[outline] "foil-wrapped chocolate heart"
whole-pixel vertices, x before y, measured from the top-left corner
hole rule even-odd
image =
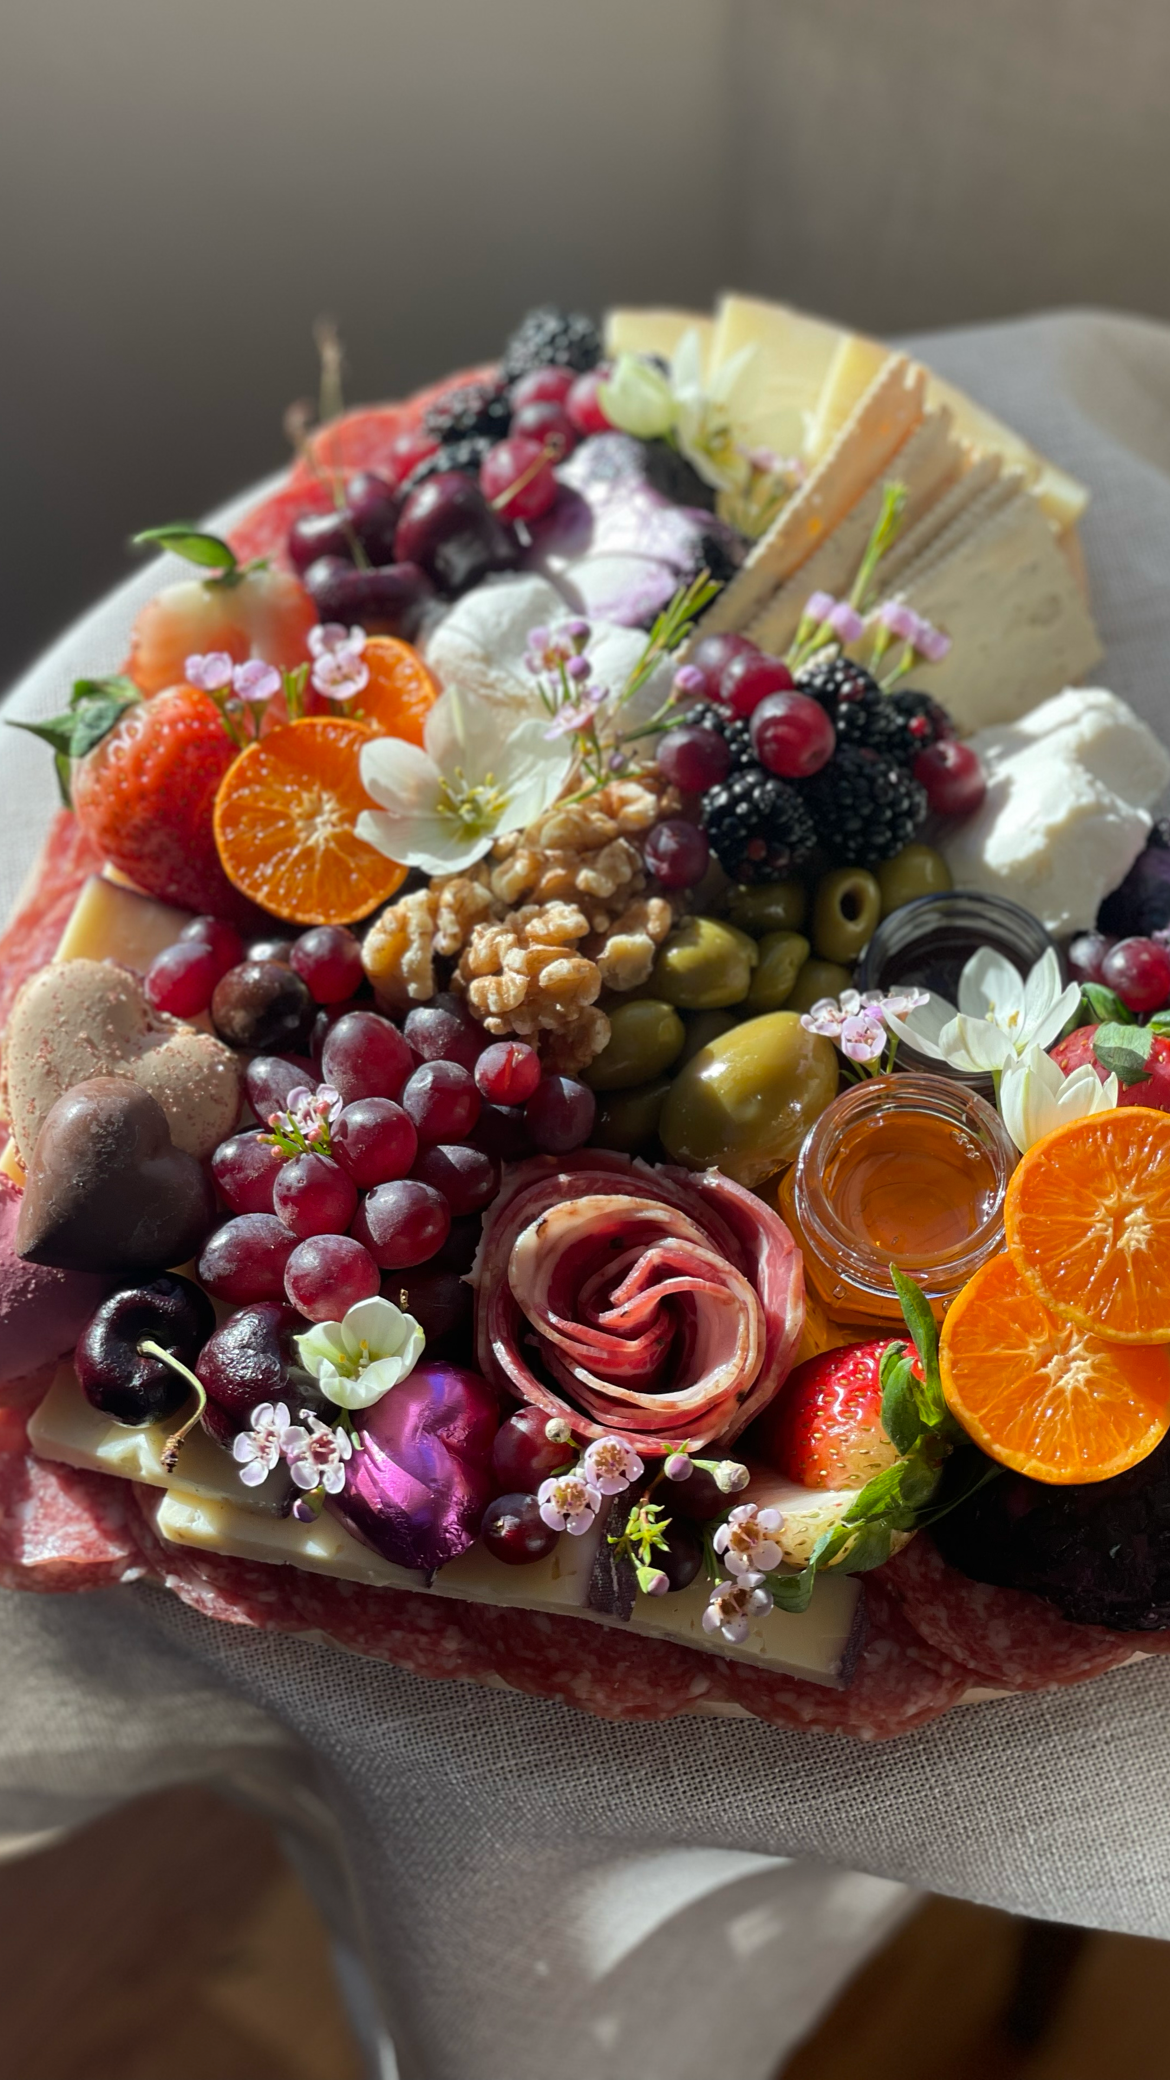
[[[445,1362],[423,1362],[358,1419],[363,1445],[347,1462],[345,1490],[328,1504],[355,1533],[387,1559],[403,1567],[431,1572],[467,1549],[478,1534],[481,1517],[496,1488],[491,1461],[492,1444],[499,1421],[499,1401],[494,1391],[479,1374]]]
[[[158,1101],[129,1077],[100,1076],[77,1084],[53,1104],[37,1136],[16,1228],[15,1251],[26,1260],[67,1270],[138,1275],[181,1263],[197,1252],[215,1219],[214,1191],[199,1162],[173,1144],[166,1115]]]

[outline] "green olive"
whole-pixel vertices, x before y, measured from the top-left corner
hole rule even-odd
[[[670,1156],[696,1170],[716,1165],[734,1180],[752,1188],[795,1156],[807,1131],[836,1094],[838,1086],[838,1058],[829,1040],[806,1031],[795,1013],[785,1010],[747,1020],[703,1050],[675,1077],[659,1120],[659,1134]]]
[[[659,950],[649,984],[656,996],[679,1008],[701,1010],[720,1008],[742,1001],[747,994],[752,972],[759,958],[755,941],[743,932],[722,921],[706,917],[690,917],[675,927]]]
[[[814,958],[806,961],[798,974],[785,1008],[790,1011],[798,1013],[810,1010],[813,1004],[823,997],[838,997],[842,990],[852,986],[852,972],[842,965]]]
[[[718,1009],[688,1014],[685,1020],[686,1030],[686,1039],[684,1047],[674,1066],[676,1075],[702,1049],[735,1028],[738,1021],[732,1013],[725,1010]]]
[[[758,1014],[779,1010],[788,1000],[800,968],[807,961],[810,951],[809,942],[801,933],[777,931],[764,935],[759,943],[760,959],[752,978],[745,1004],[746,1011]]]
[[[799,931],[804,924],[807,908],[807,895],[804,885],[796,880],[737,888],[732,892],[728,907],[728,915],[731,922],[743,930],[758,935],[779,931]]]
[[[594,1126],[590,1137],[591,1145],[626,1153],[636,1153],[654,1139],[665,1100],[672,1087],[671,1077],[661,1076],[655,1080],[627,1090],[615,1091],[603,1097],[598,1105]]]
[[[879,885],[873,875],[860,868],[843,868],[828,874],[820,881],[814,897],[812,939],[817,956],[821,959],[852,966],[872,936],[881,916],[881,895]]]
[[[883,917],[916,898],[949,891],[954,886],[948,863],[939,852],[924,844],[911,843],[895,856],[881,864],[876,871],[881,898],[881,913]]]
[[[663,1000],[649,997],[635,999],[615,1006],[610,1013],[611,1036],[606,1046],[583,1073],[583,1080],[596,1091],[627,1090],[659,1076],[675,1061],[684,1045],[687,1033],[677,1010]]]

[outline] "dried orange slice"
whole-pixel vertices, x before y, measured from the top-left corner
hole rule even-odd
[[[381,734],[388,734],[422,746],[425,717],[441,690],[416,650],[409,643],[387,636],[367,637],[361,657],[369,672],[369,682],[353,700],[352,713]]]
[[[376,732],[356,720],[330,717],[301,719],[277,729],[247,748],[225,773],[215,801],[214,832],[220,859],[232,884],[278,918],[299,924],[348,923],[364,917],[398,890],[408,871],[355,835],[359,813],[374,806],[361,784],[359,763],[362,747]]]
[[[981,1448],[1000,1463],[1040,1481],[1055,1484],[1090,1483],[1110,1478],[1147,1457],[1170,1428],[1170,1353],[1161,1345],[1132,1346],[1106,1342],[1052,1312],[1006,1252],[989,1260],[964,1287],[946,1315],[940,1338],[939,1361],[944,1396],[954,1417]]]
[[[1088,1116],[1055,1130],[1024,1155],[1009,1184],[1005,1204],[1006,1239],[1013,1258],[1044,1301],[1055,1312],[1105,1340],[1137,1344],[1170,1342],[1170,1114],[1149,1107],[1133,1106]]]

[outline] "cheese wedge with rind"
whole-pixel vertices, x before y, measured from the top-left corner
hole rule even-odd
[[[718,303],[711,346],[711,372],[717,372],[747,347],[754,350],[735,384],[734,415],[737,436],[745,446],[768,449],[782,458],[801,455],[805,449],[809,422],[841,335],[839,327],[791,307],[727,293]]]
[[[612,360],[622,353],[656,356],[669,361],[687,332],[694,331],[699,335],[701,365],[705,375],[711,366],[711,349],[715,328],[713,319],[709,315],[669,308],[619,309],[608,312],[604,326],[605,357]]]
[[[160,902],[100,875],[92,875],[82,886],[53,958],[58,962],[81,958],[94,960],[113,959],[143,975],[159,953],[176,941],[192,913]]]

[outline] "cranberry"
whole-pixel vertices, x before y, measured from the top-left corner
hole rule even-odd
[[[360,625],[372,632],[388,633],[409,642],[417,634],[425,611],[435,596],[429,575],[413,561],[401,560],[365,572],[333,554],[317,558],[304,575],[306,588],[322,620]]]
[[[725,633],[701,638],[688,660],[689,666],[702,674],[704,681],[704,697],[711,701],[719,700],[719,687],[722,673],[733,660],[742,656],[760,656],[759,648],[747,637],[739,634]]]
[[[598,394],[600,386],[608,377],[610,371],[604,367],[597,367],[579,376],[572,384],[566,400],[566,411],[574,427],[581,436],[607,432],[612,427]]]
[[[212,948],[201,940],[178,940],[157,954],[146,973],[143,985],[147,999],[155,1010],[179,1019],[192,1019],[207,1009],[222,973]]]
[[[285,1291],[289,1302],[311,1321],[339,1320],[351,1306],[378,1294],[381,1282],[379,1268],[363,1245],[348,1235],[328,1233],[308,1237],[293,1250],[285,1267]]]
[[[592,1130],[596,1113],[596,1102],[593,1092],[575,1079],[553,1075],[543,1077],[525,1108],[525,1124],[535,1147],[542,1153],[559,1154],[568,1152],[584,1143]]]
[[[492,1450],[493,1471],[502,1489],[535,1491],[543,1481],[566,1467],[573,1457],[572,1445],[551,1442],[546,1434],[550,1417],[545,1410],[527,1404],[509,1417],[497,1431]]]
[[[272,1213],[275,1180],[285,1160],[280,1151],[259,1129],[230,1137],[218,1146],[211,1159],[212,1174],[218,1189],[234,1213]]]
[[[480,1536],[484,1545],[493,1556],[508,1565],[524,1566],[548,1557],[558,1544],[558,1533],[543,1522],[535,1494],[511,1493],[499,1497],[488,1505],[481,1522]]]
[[[553,401],[533,402],[515,412],[510,425],[510,435],[525,437],[550,450],[550,466],[564,459],[577,445],[578,433],[563,407]]]
[[[659,740],[657,751],[658,767],[667,779],[684,792],[702,793],[726,778],[730,765],[730,748],[718,730],[688,723],[666,732]]]
[[[420,1180],[407,1178],[387,1183],[372,1190],[357,1211],[351,1234],[368,1249],[378,1264],[387,1269],[409,1268],[429,1260],[440,1249],[450,1230],[451,1216],[447,1201],[438,1191]]]
[[[819,702],[797,691],[783,691],[767,695],[753,711],[750,724],[752,745],[761,764],[770,772],[785,779],[805,779],[821,769],[833,755],[836,739],[833,725]]]
[[[490,450],[481,465],[479,476],[481,490],[495,511],[501,512],[509,521],[531,521],[540,518],[553,505],[558,489],[552,464],[539,440],[517,432]]]
[[[1145,1014],[1161,1009],[1170,1001],[1170,953],[1157,942],[1146,938],[1131,937],[1117,942],[1105,954],[1100,963],[1100,980],[1115,992],[1134,1014]]]
[[[322,1080],[339,1091],[345,1105],[361,1097],[398,1097],[414,1063],[411,1050],[403,1036],[389,1020],[371,1011],[352,1011],[341,1017],[328,1033],[322,1052]]]
[[[438,472],[408,495],[398,526],[395,549],[401,563],[420,567],[443,592],[456,595],[474,586],[492,572],[515,568],[520,548],[514,534],[491,509],[477,483],[458,471]]]
[[[551,402],[563,406],[576,381],[573,370],[560,366],[549,365],[531,370],[513,384],[510,393],[510,402],[514,412],[538,402]]]
[[[523,1042],[513,1040],[498,1042],[486,1048],[476,1061],[474,1073],[476,1085],[482,1096],[498,1106],[513,1106],[523,1104],[535,1091],[541,1076],[539,1059],[534,1049]]]
[[[323,1005],[336,1004],[352,996],[364,980],[360,947],[354,935],[342,926],[323,925],[307,930],[293,943],[288,963],[305,983],[316,1002]]]
[[[913,762],[913,775],[925,789],[930,810],[937,815],[952,818],[968,817],[980,807],[986,795],[986,781],[978,755],[970,745],[951,739],[943,739],[918,753]]]
[[[413,1121],[421,1144],[462,1141],[473,1129],[479,1114],[481,1100],[471,1073],[457,1063],[441,1060],[422,1063],[410,1076],[401,1093],[401,1105]]]
[[[726,664],[719,678],[719,699],[734,714],[741,717],[750,716],[763,699],[769,695],[792,690],[795,682],[789,669],[782,661],[758,654],[752,655],[741,653]]]
[[[384,1097],[367,1097],[345,1106],[331,1131],[331,1148],[336,1160],[359,1188],[369,1189],[407,1175],[417,1155],[418,1139],[412,1122],[399,1104]]]
[[[311,1152],[288,1159],[281,1167],[273,1186],[273,1210],[291,1233],[299,1239],[330,1233],[341,1233],[347,1229],[357,1209],[357,1189],[351,1177],[337,1162],[317,1152]]]
[[[694,887],[703,879],[709,865],[709,845],[705,832],[681,817],[667,818],[652,829],[645,843],[644,852],[646,863],[662,888],[672,890]]]

